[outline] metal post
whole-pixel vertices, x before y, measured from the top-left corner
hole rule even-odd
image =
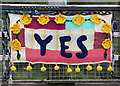
[[[10,48],[11,50],[10,43],[10,33],[8,21],[8,12],[6,15],[7,28],[7,35],[8,37],[7,38],[8,42],[7,40],[8,48],[8,55],[9,67],[9,73],[8,86],[12,84],[13,84],[12,76],[11,65],[11,55]]]
[[[2,31],[2,46],[3,56],[2,60],[3,64],[3,79],[6,79],[6,67],[5,60],[6,56],[5,47],[5,41],[4,43],[5,36],[3,28],[3,20],[1,18],[1,23],[2,27],[1,25]]]

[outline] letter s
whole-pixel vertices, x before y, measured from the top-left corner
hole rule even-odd
[[[82,51],[82,53],[76,53],[76,56],[81,59],[85,58],[88,54],[88,50],[87,49],[82,42],[83,41],[87,40],[87,36],[85,35],[80,36],[77,40],[77,44],[78,46]]]

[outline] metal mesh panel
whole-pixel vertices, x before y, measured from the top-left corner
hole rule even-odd
[[[114,17],[114,19],[116,19],[118,25],[118,29],[114,31],[116,32],[120,32],[120,11],[115,12],[115,15],[113,15],[117,17]]]
[[[115,37],[114,40],[114,53],[115,55],[119,55],[120,53],[120,37]]]
[[[33,69],[31,71],[27,71],[26,68],[28,65],[28,63],[17,63],[13,64],[15,65],[17,70],[13,72],[12,71],[12,76],[13,80],[86,80],[84,81],[91,80],[95,80],[99,81],[104,80],[113,80],[111,76],[111,72],[107,71],[107,69],[109,65],[108,63],[102,63],[101,65],[103,68],[104,69],[100,72],[99,72],[96,70],[97,66],[97,64],[93,64],[91,65],[93,69],[92,71],[87,71],[86,69],[87,65],[81,65],[79,66],[81,70],[79,73],[76,73],[75,70],[76,66],[74,65],[70,65],[71,70],[72,68],[72,73],[67,73],[67,65],[59,65],[58,63],[58,65],[60,68],[60,70],[56,71],[54,70],[54,66],[56,65],[46,64],[45,63],[45,67],[48,69],[44,72],[41,72],[40,69],[42,65],[40,63],[38,64],[31,65]],[[115,39],[114,37],[114,52],[117,56],[118,55],[120,54],[119,48],[120,50],[120,44],[119,46],[120,40],[119,36],[118,38],[117,36]],[[115,61],[114,70],[114,75],[116,76],[120,76],[120,71],[119,73],[120,67],[119,61]],[[120,13],[117,13],[117,20],[116,18],[119,27],[120,29],[120,18],[119,20],[120,16],[119,15]],[[8,68],[9,70],[9,65],[7,62],[6,64],[8,73],[9,74]],[[120,31],[120,30],[119,28],[118,30],[115,31],[118,32]],[[8,74],[7,76],[8,79]]]
[[[16,68],[17,66],[17,71],[13,72],[13,79],[16,80],[25,80],[23,79],[32,80],[86,80],[84,81],[89,80],[99,80],[97,81],[104,80],[113,80],[111,76],[111,72],[107,71],[107,69],[109,65],[108,63],[102,63],[101,65],[103,68],[104,69],[100,72],[99,73],[96,69],[98,64],[93,64],[91,65],[93,69],[92,71],[87,71],[86,69],[87,65],[81,65],[79,66],[81,70],[79,73],[75,72],[75,70],[76,66],[74,65],[70,65],[70,68],[72,68],[72,73],[67,73],[67,65],[58,65],[60,68],[60,70],[56,71],[55,72],[54,67],[55,65],[48,64],[46,65],[47,71],[43,72],[40,71],[41,64],[38,64],[32,65],[33,69],[32,71],[27,71],[26,68],[28,64],[28,63],[25,64],[21,63],[19,64],[15,64]],[[119,36],[118,38],[117,36],[115,39],[114,37],[114,52],[117,56],[118,55],[120,54],[119,48],[120,50],[120,44],[119,46],[120,40]],[[114,66],[115,68],[115,76],[120,76],[119,69],[120,71],[120,66],[119,61],[116,61]],[[117,15],[116,21],[117,21],[119,27],[117,28],[120,28],[120,22],[119,15],[120,13],[115,14]],[[120,31],[120,29],[119,29],[117,30],[116,31],[116,32]]]
[[[41,64],[36,64],[31,66],[33,67],[32,71],[27,71],[26,68],[28,64],[23,63],[25,64],[19,63],[21,64],[15,64],[15,65],[17,69],[14,73],[13,71],[13,79],[17,80],[15,79],[20,80],[32,80],[30,79],[41,80],[46,79],[48,74],[48,71],[47,71],[43,73],[40,71],[40,68]]]
[[[114,66],[115,68],[114,72],[115,76],[120,76],[120,71],[119,73],[120,67],[120,63],[119,65],[120,61],[117,61]]]
[[[112,72],[107,71],[107,69],[109,65],[108,63],[102,63],[101,65],[103,68],[104,69],[100,72],[99,72],[96,70],[97,66],[97,64],[93,64],[91,65],[93,69],[91,70],[93,71],[87,71],[86,69],[87,65],[81,65],[79,66],[81,70],[81,71],[77,73],[76,71],[75,73],[75,70],[76,66],[74,65],[70,65],[71,70],[72,68],[72,73],[67,73],[67,65],[58,65],[60,68],[60,70],[56,71],[55,72],[54,67],[55,65],[48,64],[44,66],[48,69],[44,72],[40,72],[42,71],[40,69],[42,65],[40,64],[36,64],[32,65],[33,69],[31,71],[27,71],[26,68],[28,64],[29,63],[16,63],[15,65],[17,69],[16,71],[12,72],[13,76],[13,80],[99,80],[97,81],[101,80],[105,80],[104,79],[108,80],[108,79],[112,80],[111,73]],[[120,75],[119,70],[120,70],[120,66],[119,61],[116,61],[115,64],[115,76],[119,76]]]

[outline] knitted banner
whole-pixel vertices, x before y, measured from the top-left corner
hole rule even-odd
[[[101,16],[103,15],[97,15],[97,20],[95,15],[84,15],[66,16],[61,14],[53,16],[49,15],[31,16],[30,15],[28,20],[27,20],[28,16],[28,15],[23,16],[25,15],[11,14],[10,12],[9,16],[10,20],[10,26],[11,34],[10,32],[11,42],[16,39],[18,40],[17,43],[20,42],[20,49],[18,50],[17,51],[18,47],[14,48],[15,41],[12,46],[12,42],[11,44],[11,55],[12,61],[17,62],[24,62],[28,61],[37,63],[42,62],[49,63],[49,64],[53,63],[53,64],[57,63],[64,64],[64,63],[71,64],[83,64],[88,63],[103,62],[107,62],[111,61],[111,48],[109,44],[112,40],[112,33],[110,29],[108,33],[104,28],[108,25],[111,29],[111,22],[112,14]],[[14,31],[14,23],[18,28],[20,24],[20,29],[19,33],[15,32]],[[106,38],[107,40],[107,44],[105,44],[106,42]],[[29,21],[29,22],[26,23],[26,21]],[[20,54],[20,58],[19,56],[18,54]]]

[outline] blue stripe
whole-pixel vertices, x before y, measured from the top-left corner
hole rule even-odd
[[[95,25],[92,21],[88,20],[89,21],[85,21],[82,25],[77,25],[70,21],[67,21],[65,24],[65,28],[68,29],[94,29]],[[71,18],[66,18],[66,20],[71,20],[75,18],[73,17]],[[92,17],[83,17],[86,19],[90,19]]]

